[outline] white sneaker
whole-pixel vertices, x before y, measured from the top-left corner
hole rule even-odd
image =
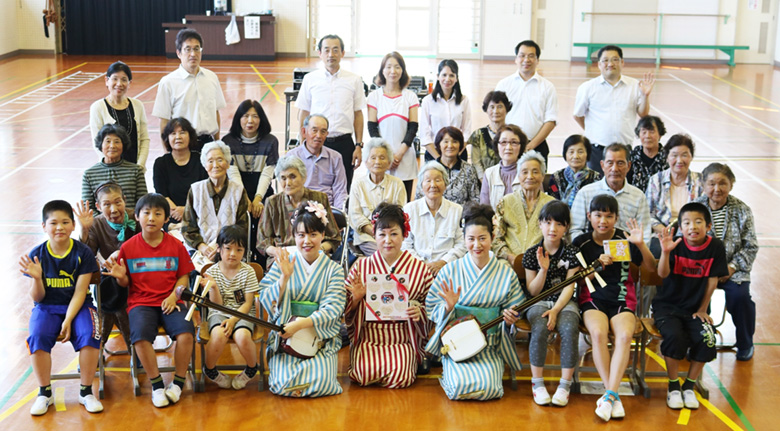
[[[552,398],[552,403],[553,405],[562,407],[567,405],[569,400],[570,391],[559,387],[554,394]]]
[[[52,405],[54,401],[53,397],[47,397],[42,395],[38,395],[30,409],[30,414],[32,415],[39,416],[44,414],[48,412],[48,407]]]
[[[606,422],[609,421],[612,416],[612,410],[613,402],[606,393],[597,402],[597,407],[595,412],[599,418]]]
[[[165,395],[172,404],[174,404],[178,402],[180,398],[182,390],[179,386],[171,382],[169,386],[164,391]]]
[[[91,413],[97,413],[103,411],[103,405],[93,394],[89,394],[83,397],[80,394],[78,400],[80,404],[84,405],[86,410]]]
[[[550,404],[551,400],[550,396],[545,386],[541,385],[533,390],[533,398],[536,404],[542,406]]]
[[[244,371],[241,372],[241,373],[234,378],[233,379],[231,383],[232,387],[236,390],[240,390],[245,388],[247,384],[252,378],[248,377]]]
[[[159,389],[153,390],[152,395],[152,401],[154,406],[160,408],[165,407],[169,405],[169,401],[165,393],[165,389]]]
[[[220,371],[218,371],[218,375],[214,380],[209,377],[209,381],[210,380],[217,384],[220,388],[225,389],[227,389],[231,387],[231,378],[225,374]]]
[[[700,405],[695,393],[692,389],[684,390],[683,393],[684,407],[690,409],[698,409]]]
[[[624,418],[625,416],[625,412],[621,399],[617,399],[613,401],[611,416],[611,418]]]
[[[685,407],[682,397],[681,391],[679,390],[667,391],[667,406],[672,409],[679,410]]]

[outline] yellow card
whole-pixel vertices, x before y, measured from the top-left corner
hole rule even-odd
[[[605,254],[609,255],[614,259],[612,260],[618,262],[627,261],[631,262],[631,257],[629,244],[628,240],[608,240],[603,242],[603,245]]]

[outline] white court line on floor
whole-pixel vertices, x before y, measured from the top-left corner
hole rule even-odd
[[[731,166],[737,168],[743,172],[751,179],[755,181],[779,198],[780,198],[780,191],[774,189],[735,160],[727,156],[719,150],[678,122],[670,116],[657,108],[656,106],[652,105],[651,108],[674,124],[693,138],[696,143],[703,145],[727,161],[728,161]]]
[[[774,131],[776,133],[780,134],[780,130],[762,121],[734,106],[721,99],[710,94],[690,83],[678,77],[671,73],[669,75],[681,83],[695,90],[701,94],[714,100],[722,104],[741,115],[750,119],[770,130]]]
[[[10,172],[0,178],[0,182],[3,181],[26,168],[31,164],[40,159],[81,133],[89,130],[89,125],[86,125],[51,147],[43,151],[39,154],[21,165],[17,167]],[[159,85],[159,82],[158,82],[134,96],[134,98],[137,98]]]

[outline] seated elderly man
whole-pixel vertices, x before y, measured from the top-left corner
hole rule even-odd
[[[631,165],[629,158],[629,147],[616,143],[604,148],[603,159],[600,163],[604,174],[601,180],[585,186],[578,191],[571,208],[572,227],[570,233],[572,239],[586,232],[589,225],[587,218],[587,211],[591,201],[596,195],[605,194],[615,197],[618,202],[619,213],[616,227],[623,230],[630,231],[627,225],[628,220],[635,219],[641,224],[644,231],[644,241],[649,244],[651,236],[651,219],[648,202],[643,191],[629,184],[626,177]]]
[[[275,174],[282,191],[266,199],[266,204],[258,228],[257,251],[267,256],[268,269],[282,248],[289,247],[295,247],[295,239],[292,228],[291,219],[294,211],[302,202],[313,201],[321,203],[328,212],[328,222],[326,226],[325,237],[320,247],[328,254],[333,252],[340,242],[339,232],[327,197],[325,193],[309,189],[304,186],[307,178],[307,169],[303,161],[297,157],[287,155],[279,160],[275,168]]]
[[[449,183],[449,176],[446,169],[439,163],[435,161],[429,161],[422,168],[418,175],[418,181],[421,185],[424,198],[412,201],[404,206],[404,212],[409,215],[410,232],[402,244],[402,250],[407,250],[415,257],[423,261],[430,269],[434,275],[446,264],[455,260],[466,254],[463,233],[460,227],[463,210],[462,206],[444,198],[443,194]]]
[[[341,155],[337,151],[324,146],[328,133],[329,123],[326,117],[320,114],[310,114],[305,119],[301,130],[302,144],[288,152],[286,156],[293,156],[302,160],[308,172],[305,185],[309,189],[327,194],[331,207],[339,210],[343,209],[348,195],[347,188],[347,181]]]
[[[363,152],[365,165],[368,170],[368,175],[354,180],[350,193],[349,210],[349,217],[350,225],[355,231],[353,243],[367,256],[376,252],[376,241],[374,237],[374,229],[371,219],[373,212],[380,203],[385,202],[401,205],[406,204],[407,200],[406,192],[403,182],[398,178],[386,173],[393,159],[393,151],[387,141],[382,138],[372,138],[367,142]]]
[[[216,239],[221,228],[228,225],[237,225],[244,229],[248,229],[248,209],[250,204],[246,192],[241,184],[228,179],[227,173],[230,165],[231,155],[230,148],[221,141],[214,141],[206,144],[203,148],[200,158],[209,178],[193,183],[188,192],[181,230],[186,245],[201,252],[209,260],[214,261],[217,252]]]

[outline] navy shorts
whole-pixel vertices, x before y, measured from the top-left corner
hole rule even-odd
[[[711,325],[696,318],[692,318],[692,314],[671,313],[661,315],[657,314],[654,316],[655,324],[662,336],[661,351],[663,355],[678,360],[682,360],[690,348],[690,360],[705,363],[714,360],[717,353],[715,348],[716,340],[715,331]]]
[[[583,316],[587,310],[597,310],[606,314],[609,320],[610,320],[619,313],[626,312],[634,314],[634,310],[628,307],[625,301],[611,302],[602,301],[594,298],[592,298],[587,302],[580,304],[580,310]]]
[[[185,320],[187,309],[183,307],[181,310],[175,310],[171,313],[166,315],[159,306],[154,307],[150,306],[136,306],[128,312],[130,328],[130,339],[133,344],[139,341],[146,341],[153,343],[158,333],[158,329],[161,325],[168,336],[175,340],[177,335],[187,333],[194,335],[194,328],[192,322]]]
[[[58,337],[69,306],[67,305],[36,304],[32,311],[29,323],[29,335],[27,343],[30,354],[40,350],[50,353]],[[72,322],[71,327],[70,341],[75,351],[79,351],[84,347],[99,348],[101,340],[99,320],[97,310],[90,306],[91,302],[88,297],[84,304]]]

